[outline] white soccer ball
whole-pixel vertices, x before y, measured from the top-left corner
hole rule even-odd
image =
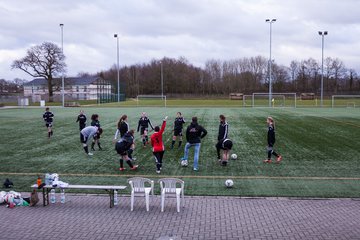
[[[233,160],[236,160],[237,158],[237,154],[233,153],[231,156],[232,161]]]
[[[181,166],[186,167],[188,166],[188,161],[184,160],[181,161]]]
[[[228,188],[229,188],[233,187],[234,183],[233,180],[229,179],[228,178],[225,182],[225,186]]]

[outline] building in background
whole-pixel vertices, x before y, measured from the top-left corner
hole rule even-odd
[[[88,76],[84,77],[69,77],[65,79],[65,101],[88,100],[96,100],[102,102],[112,102],[112,99],[115,98],[114,94],[114,90],[112,87],[111,82],[104,79],[98,76]],[[48,91],[47,80],[43,78],[37,78],[24,84],[24,97],[31,97],[32,102],[37,102],[41,100],[48,100]],[[53,97],[54,101],[61,101],[62,96],[61,89],[61,78],[53,78]]]

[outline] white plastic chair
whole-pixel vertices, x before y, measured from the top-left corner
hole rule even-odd
[[[150,180],[150,179],[139,177],[136,177],[128,179],[128,182],[131,188],[131,211],[133,211],[133,209],[135,194],[140,193],[141,195],[144,194],[145,196],[146,206],[146,210],[149,211],[149,199],[150,191],[152,195],[154,195],[154,191],[153,193],[154,187],[154,181]]]
[[[184,207],[184,181],[181,180],[176,178],[164,178],[158,180],[160,184],[161,192],[161,212],[165,211],[164,210],[165,195],[169,193],[175,194],[176,195],[177,203],[177,212],[180,212],[180,208],[181,198],[182,196],[183,205]],[[180,185],[180,187],[177,187],[177,185]]]

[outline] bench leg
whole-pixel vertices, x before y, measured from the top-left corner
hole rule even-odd
[[[49,205],[49,193],[51,189],[50,190],[46,188],[43,188],[43,205],[44,207],[48,205]]]
[[[110,190],[109,192],[110,196],[110,207],[111,209],[114,205],[114,190]]]

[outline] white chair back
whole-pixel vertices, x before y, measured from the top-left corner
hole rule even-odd
[[[161,187],[161,191],[165,191],[167,193],[176,193],[176,191],[177,185],[181,185],[179,186],[182,190],[183,192],[184,188],[184,181],[180,180],[182,179],[172,178],[162,178],[164,179],[159,179],[160,187]]]
[[[131,190],[135,192],[136,193],[141,193],[145,192],[145,188],[147,188],[151,187],[151,191],[153,195],[154,182],[151,180],[147,178],[139,177],[134,177],[129,179],[128,180],[129,185],[130,183]]]

